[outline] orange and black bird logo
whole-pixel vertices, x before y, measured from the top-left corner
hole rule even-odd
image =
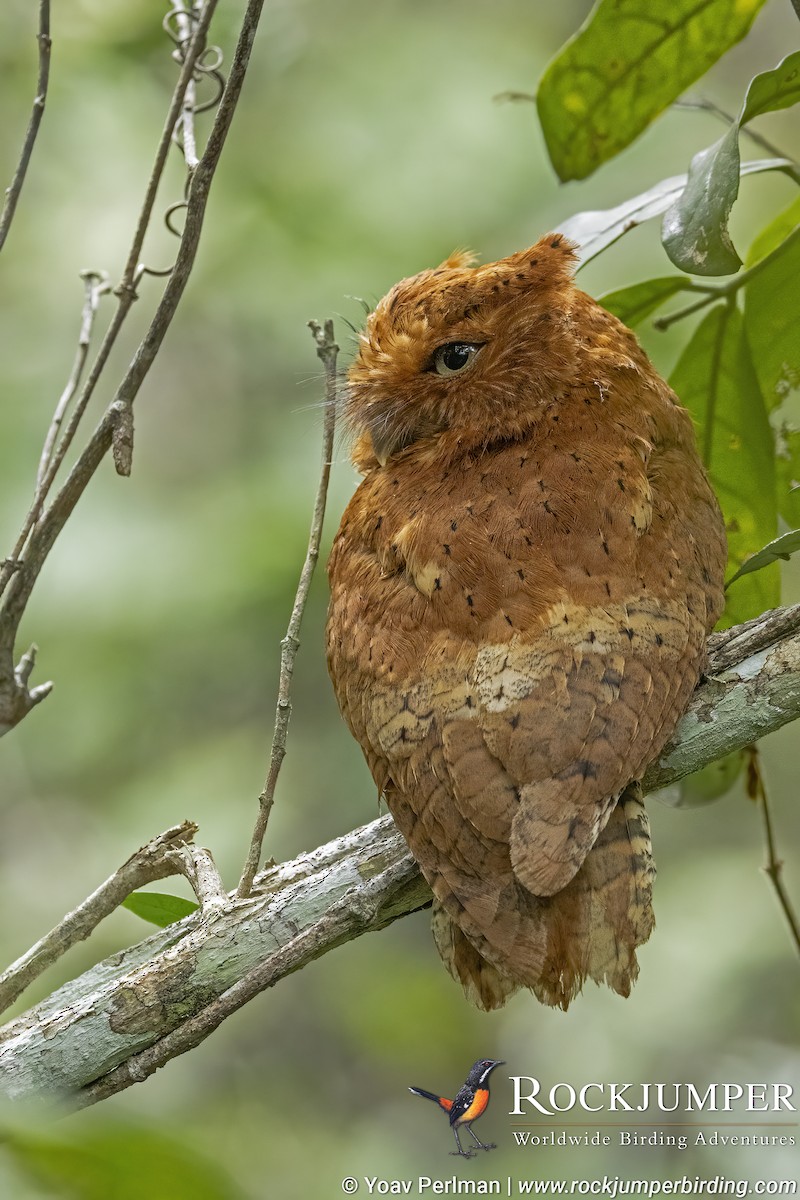
[[[496,1148],[494,1143],[481,1143],[472,1128],[472,1123],[484,1114],[489,1102],[489,1076],[496,1067],[504,1063],[500,1060],[483,1059],[476,1062],[471,1069],[466,1081],[452,1100],[417,1087],[409,1087],[412,1093],[435,1102],[449,1117],[449,1122],[454,1134],[458,1150],[450,1154],[471,1158],[477,1152],[471,1148],[464,1150],[459,1139],[459,1128],[465,1126],[476,1146],[484,1151]]]

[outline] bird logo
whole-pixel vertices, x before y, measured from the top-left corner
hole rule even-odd
[[[409,1091],[416,1095],[434,1102],[447,1114],[456,1142],[457,1150],[451,1155],[472,1158],[477,1151],[471,1147],[466,1150],[462,1147],[459,1136],[459,1128],[466,1127],[476,1147],[487,1151],[496,1148],[494,1143],[482,1143],[472,1129],[472,1125],[487,1109],[490,1097],[489,1086],[489,1076],[496,1067],[504,1064],[502,1060],[481,1059],[474,1064],[469,1073],[465,1082],[452,1100],[417,1087],[409,1087]]]

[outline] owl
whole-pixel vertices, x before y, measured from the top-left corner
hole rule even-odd
[[[627,997],[638,972],[636,950],[653,930],[653,859],[639,782],[674,730],[704,667],[706,637],[722,611],[726,543],[721,513],[696,450],[692,421],[627,328],[574,285],[575,249],[553,233],[526,250],[481,267],[464,251],[392,288],[369,316],[348,375],[344,413],[354,437],[353,461],[363,478],[343,516],[331,553],[327,656],[338,704],[433,894],[432,929],[439,954],[468,997],[482,1009],[498,1008],[519,988],[530,988],[541,1002],[565,1009],[589,978]]]

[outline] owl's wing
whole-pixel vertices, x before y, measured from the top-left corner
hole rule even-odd
[[[565,889],[550,897],[536,897],[519,882],[510,860],[508,846],[486,835],[490,819],[482,821],[483,832],[459,809],[464,797],[456,794],[457,812],[453,811],[454,793],[440,753],[430,744],[411,755],[414,789],[412,796],[390,785],[386,795],[392,812],[435,894],[432,924],[436,945],[445,964],[471,1001],[486,1011],[502,1006],[520,985],[531,987],[542,1002],[567,1008],[587,977],[606,984],[621,995],[628,995],[638,972],[636,948],[648,939],[653,926],[651,895],[654,873],[646,814],[637,785],[628,786],[582,866]],[[502,796],[503,785],[499,770],[489,791],[495,802]]]
[[[431,840],[450,839],[456,855],[462,823],[489,847],[509,848],[515,878],[537,897],[561,892],[579,870],[625,787],[660,750],[695,684],[705,627],[683,607],[641,596],[603,609],[556,606],[551,621],[538,629],[535,636],[469,648],[459,644],[424,665],[416,681],[382,689],[368,697],[364,720],[368,741],[388,764],[388,774],[402,792],[421,796],[419,778],[432,771],[439,786],[418,818],[431,826]],[[477,846],[461,857],[480,862]]]
[[[501,1006],[519,983],[532,987],[548,1003],[566,1006],[588,976],[626,995],[637,972],[635,948],[648,938],[653,923],[650,897],[653,872],[646,818],[639,796],[624,790],[661,748],[694,685],[705,628],[685,607],[643,597],[615,607],[558,609],[533,640],[514,638],[502,645],[452,646],[422,666],[416,680],[359,694],[360,719],[368,741],[388,768],[387,802],[435,894],[434,935],[443,960],[471,998],[485,1009]]]
[[[564,889],[582,865],[626,784],[640,777],[647,763],[659,752],[694,686],[705,628],[683,607],[642,596],[604,609],[564,605],[531,644],[521,640],[503,647],[481,649],[476,663],[477,723],[485,747],[484,770],[493,771],[489,758],[502,764],[517,791],[517,804],[505,814],[511,825],[504,827],[516,876],[534,895],[549,896]],[[474,789],[480,757],[473,749],[471,761],[461,761],[455,752],[448,756],[456,797]]]

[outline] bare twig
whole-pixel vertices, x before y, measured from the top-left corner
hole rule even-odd
[[[768,797],[761,767],[759,751],[755,744],[746,748],[747,760],[747,790],[750,797],[760,808],[763,820],[767,853],[767,862],[764,869],[771,882],[781,908],[787,921],[796,950],[800,953],[800,926],[782,879],[783,862],[778,856]]]
[[[705,97],[688,97],[674,103],[673,107],[677,109],[705,111],[719,118],[728,126],[732,126],[736,118],[712,100]],[[758,145],[771,156],[777,158],[785,158],[792,162],[791,156],[786,155],[761,133],[751,128],[749,124],[742,126],[740,132],[747,136],[754,144]]]
[[[218,0],[208,0],[198,20],[194,36],[184,55],[181,72],[173,94],[149,179],[143,204],[139,214],[121,281],[115,290],[119,303],[79,396],[68,424],[56,446],[48,448],[46,468],[40,465],[34,501],[26,517],[12,553],[0,569],[0,595],[5,588],[37,522],[44,502],[75,435],[129,311],[137,297],[136,286],[141,274],[139,259],[152,214],[157,189],[166,164],[171,138],[182,108],[184,93],[193,76],[194,65],[205,47],[205,37]],[[122,408],[115,423],[123,428],[116,438],[116,464],[121,474],[130,473],[129,453],[133,438],[131,414]],[[8,628],[4,615],[0,611],[0,681],[12,654],[18,623]]]
[[[52,691],[53,683],[49,681],[32,688],[28,686],[36,660],[37,647],[33,644],[21,657],[18,664],[12,665],[10,675],[4,678],[0,670],[0,736],[4,735],[17,724]],[[5,560],[3,567],[9,567],[12,571],[18,568],[18,564]]]
[[[203,911],[207,912],[228,903],[228,898],[220,875],[210,851],[187,842],[168,851],[166,857],[174,866],[176,872],[184,875],[192,887]]]
[[[197,830],[197,826],[187,821],[162,833],[137,851],[85,900],[27,952],[0,975],[0,1012],[5,1011],[25,990],[39,976],[78,942],[87,938],[106,916],[115,910],[134,890],[156,880],[180,873],[189,875],[188,867],[178,866],[174,856],[189,850],[188,844]]]
[[[69,405],[75,394],[81,379],[88,354],[95,319],[100,298],[110,290],[105,272],[81,271],[85,294],[77,350],[69,378],[56,407],[42,450],[36,483],[36,493],[34,504],[36,510],[35,523],[43,498],[41,490],[52,456],[54,445]],[[15,549],[15,556],[20,552]]]
[[[194,76],[188,84],[184,98],[183,108],[176,130],[180,135],[183,152],[187,167],[190,172],[194,170],[199,160],[197,155],[194,119],[197,97],[196,82]],[[185,8],[182,0],[171,0],[171,14],[174,18],[178,36],[176,54],[181,62],[191,38],[193,22],[197,19],[199,4],[193,3],[189,9]]]
[[[204,915],[220,909],[230,902],[212,856],[208,850],[194,845],[192,840],[198,829],[193,822],[186,821],[163,832],[138,850],[93,893],[27,952],[0,975],[0,1013],[4,1011],[49,967],[78,942],[88,938],[101,921],[122,904],[131,893],[149,883],[175,875],[183,875],[192,887]]]
[[[206,0],[193,26],[190,39],[183,53],[180,74],[165,121],[136,229],[122,278],[115,293],[121,296],[127,291],[132,292],[132,299],[136,298],[136,285],[141,271],[140,260],[143,245],[176,126],[183,112],[186,93],[193,81],[197,62],[205,48],[207,32],[219,0]]]
[[[31,705],[13,689],[13,649],[18,626],[39,573],[59,533],[111,445],[117,428],[122,428],[117,443],[132,439],[131,406],[156,356],[185,289],[198,247],[209,191],[243,85],[264,0],[248,0],[230,70],[206,146],[191,177],[186,204],[186,217],[177,257],[154,316],[107,409],[55,498],[30,533],[23,559],[11,564],[9,581],[0,612],[0,734],[21,720]],[[154,167],[120,287],[116,289],[119,305],[46,476],[45,487],[49,487],[61,461],[60,446],[71,439],[136,294],[136,286],[140,273],[138,261],[161,173]],[[202,46],[216,0],[206,0],[188,48],[155,161],[163,167],[173,128],[181,110],[186,89]]]
[[[299,633],[311,583],[318,559],[331,466],[336,415],[336,365],[339,348],[335,341],[333,322],[327,319],[323,329],[315,320],[308,323],[315,340],[318,354],[324,365],[326,385],[325,415],[323,429],[321,469],[312,518],[306,557],[301,573],[286,635],[281,643],[280,673],[277,706],[268,774],[259,801],[259,810],[249,850],[237,892],[239,899],[250,894],[260,860],[263,842],[274,799],[276,784],[286,750],[286,740],[291,714],[290,692],[295,660],[299,646]]]
[[[11,555],[6,559],[0,572],[0,597],[4,591],[13,574],[20,569],[22,553],[32,532],[38,521],[43,504],[56,473],[66,451],[65,446],[56,461],[51,453],[47,469],[38,480],[34,500],[26,516]],[[73,414],[69,436],[70,440],[96,386],[127,313],[128,309],[120,305],[115,312],[93,363]],[[0,682],[2,681],[5,663],[11,656],[19,622],[9,623],[2,608],[0,610]]]
[[[0,250],[2,249],[12,223],[45,109],[49,77],[51,50],[50,25],[50,0],[39,0],[38,37],[38,74],[35,97],[19,160],[11,184],[6,192],[3,208],[0,214]]]

